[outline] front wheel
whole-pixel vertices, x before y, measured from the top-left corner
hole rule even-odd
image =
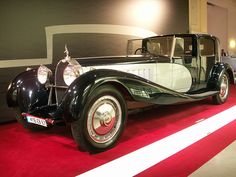
[[[221,77],[219,81],[219,84],[220,90],[218,94],[212,97],[213,99],[213,103],[216,104],[221,104],[225,103],[229,95],[229,77],[227,73],[225,72],[224,72]]]
[[[126,121],[127,112],[127,108],[126,103],[121,93],[114,87],[110,85],[105,85],[99,87],[92,92],[89,97],[82,112],[81,117],[76,121],[71,124],[72,134],[76,142],[79,146],[81,150],[92,152],[98,152],[106,150],[114,146],[123,132]]]

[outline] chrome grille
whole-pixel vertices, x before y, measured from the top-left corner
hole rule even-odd
[[[65,93],[66,89],[67,88],[60,88],[63,87],[67,87],[67,86],[64,81],[63,78],[63,74],[64,70],[68,64],[67,62],[64,63],[60,61],[57,65],[55,72],[55,84],[56,88],[55,88],[57,103],[58,104],[60,103]]]

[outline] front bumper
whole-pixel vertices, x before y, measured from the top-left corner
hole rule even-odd
[[[54,125],[56,122],[56,121],[50,118],[43,118],[32,115],[28,113],[22,113],[21,115],[23,119],[25,119],[28,123],[35,124],[40,126],[47,127]]]

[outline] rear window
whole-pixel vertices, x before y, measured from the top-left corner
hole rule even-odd
[[[215,49],[214,40],[209,38],[205,38],[204,37],[200,38],[200,52],[201,56],[211,56],[215,54]]]

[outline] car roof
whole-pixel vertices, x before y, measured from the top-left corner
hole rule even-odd
[[[216,39],[218,38],[214,36],[209,34],[202,34],[198,33],[200,34],[196,33],[198,34],[183,33],[179,33],[177,34],[171,34],[159,35],[146,38],[147,39],[159,37],[163,37],[167,36],[166,37],[171,36],[182,37],[187,36],[198,37],[196,38],[203,37],[210,37]]]

